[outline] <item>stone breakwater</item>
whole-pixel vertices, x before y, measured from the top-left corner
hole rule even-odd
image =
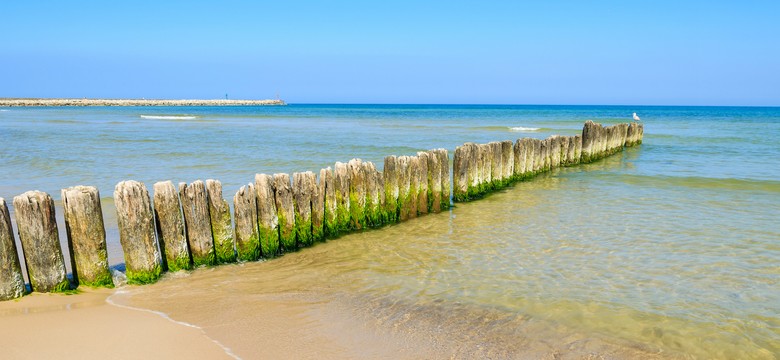
[[[176,100],[164,99],[47,99],[35,99],[7,98],[5,99],[0,99],[0,107],[38,107],[51,106],[55,107],[60,106],[260,106],[287,105],[283,100],[245,100],[215,99],[207,100],[185,99]]]
[[[240,188],[233,198],[233,213],[223,197],[221,184],[217,179],[178,184],[178,191],[170,180],[154,184],[152,197],[144,184],[133,180],[117,183],[114,192],[120,241],[124,254],[127,281],[132,284],[154,283],[165,271],[176,271],[235,262],[269,259],[349,233],[406,221],[426,214],[447,211],[454,202],[470,201],[557,167],[589,163],[621,151],[626,147],[642,144],[643,126],[637,123],[607,126],[587,121],[581,135],[569,137],[555,135],[543,140],[528,138],[483,144],[466,143],[456,149],[451,173],[448,151],[444,148],[424,151],[412,156],[386,156],[382,172],[373,163],[355,159],[320,170],[318,174],[310,171],[290,174],[257,174],[252,182]],[[87,186],[77,186],[62,190],[72,274],[68,279],[59,240],[53,198],[41,191],[29,191],[13,199],[17,229],[31,290],[38,292],[60,292],[84,285],[96,287],[114,287],[107,261],[105,232],[98,188]],[[7,205],[0,197],[0,301],[23,296],[26,290]]]

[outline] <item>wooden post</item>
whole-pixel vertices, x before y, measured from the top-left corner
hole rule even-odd
[[[209,211],[208,196],[204,181],[198,180],[189,185],[183,182],[179,184],[179,190],[185,222],[186,234],[194,266],[211,266],[216,264],[213,236]]]
[[[544,159],[542,149],[542,140],[538,139],[532,139],[533,147],[533,171],[534,175],[544,171]]]
[[[113,288],[113,282],[107,258],[106,238],[99,192],[97,188],[89,186],[77,186],[61,190],[65,222],[72,268],[73,281],[76,286],[83,285],[94,287],[106,287]]]
[[[502,146],[500,142],[491,142],[488,144],[490,148],[491,172],[491,184],[490,189],[498,189],[503,187],[503,157]]]
[[[421,169],[419,156],[409,156],[409,166],[407,167],[410,187],[408,196],[409,200],[407,209],[409,218],[413,218],[417,217],[418,213],[420,182],[421,177],[420,174]]]
[[[608,144],[608,140],[609,134],[607,128],[602,125],[599,130],[599,146],[600,144],[599,153],[599,158],[603,158],[607,156]]]
[[[314,185],[311,201],[312,213],[312,241],[315,242],[322,241],[325,236],[325,184],[323,171],[321,169],[319,179],[318,181],[315,174]]]
[[[448,210],[450,207],[450,194],[451,196],[450,187],[451,187],[449,162],[448,151],[445,149],[441,148],[435,150],[437,155],[439,159],[439,163],[441,171],[441,177],[440,175],[441,183],[441,210]]]
[[[254,186],[251,183],[240,188],[234,196],[233,200],[234,204],[235,235],[237,258],[238,261],[255,261],[259,259],[261,255],[261,249],[259,235],[257,211],[257,197]]]
[[[453,200],[456,202],[468,201],[468,189],[470,184],[469,177],[469,161],[471,157],[470,153],[471,147],[466,144],[456,147],[453,162]]]
[[[503,161],[502,168],[503,169],[502,180],[504,182],[504,186],[509,185],[512,181],[514,173],[514,168],[515,160],[514,162],[513,142],[508,140],[501,142],[502,160]]]
[[[29,191],[15,197],[13,203],[19,236],[32,289],[37,292],[61,292],[69,289],[69,283],[66,274],[63,256],[61,251],[54,209],[54,202],[48,194],[38,191]]]
[[[298,247],[296,243],[295,224],[295,218],[294,205],[289,175],[285,173],[278,173],[273,176],[274,182],[274,191],[277,214],[279,221],[279,238],[282,249],[282,251],[287,252],[297,251]]]
[[[545,172],[550,170],[550,165],[551,163],[550,156],[551,150],[550,152],[551,143],[549,138],[548,138],[541,141],[541,157],[542,167],[541,172]]]
[[[183,270],[187,270],[192,269],[190,253],[186,237],[182,212],[178,194],[172,182],[170,181],[156,182],[153,187],[154,191],[154,197],[153,201],[157,232],[159,238],[160,248],[162,255],[163,267],[172,272]]]
[[[316,190],[316,175],[312,172],[308,171],[302,173],[298,172],[293,174],[293,188],[292,186],[294,205],[294,224],[295,232],[298,243],[302,248],[313,245],[312,228],[312,198]]]
[[[366,218],[367,226],[374,227],[378,227],[384,225],[384,207],[382,194],[384,193],[384,188],[382,174],[378,172],[374,164],[370,162],[364,162],[363,165],[367,183],[366,204]]]
[[[417,214],[421,215],[429,213],[429,199],[428,195],[429,191],[428,184],[428,154],[425,152],[418,152],[417,159],[417,166],[418,166],[416,175],[418,188],[417,189]]]
[[[359,230],[363,228],[365,224],[366,190],[366,175],[364,171],[361,159],[353,159],[348,162],[349,176],[349,204],[351,225],[351,229]]]
[[[147,189],[143,183],[131,180],[118,183],[115,188],[114,195],[120,240],[124,253],[128,283],[133,284],[143,284],[155,282],[162,274],[162,262],[155,236],[154,216],[152,211],[150,198]]]
[[[594,153],[594,146],[596,142],[597,130],[597,124],[590,120],[584,122],[581,140],[581,163],[589,163],[593,161]]]
[[[428,200],[430,212],[437,213],[442,211],[442,169],[441,158],[438,153],[438,150],[431,150],[427,152],[428,184]]]
[[[399,208],[399,221],[407,221],[410,217],[411,191],[411,174],[410,170],[411,164],[411,157],[407,156],[400,156],[398,159],[398,178],[399,194],[398,198]]]
[[[261,246],[261,255],[265,258],[272,258],[278,255],[280,250],[279,227],[279,221],[276,207],[273,182],[273,177],[266,174],[255,174],[255,189],[257,197],[257,205],[258,227],[259,239]]]
[[[574,164],[579,164],[581,163],[582,151],[582,135],[576,135],[573,140],[575,145],[574,152]]]
[[[399,198],[399,185],[398,160],[396,156],[386,156],[384,159],[383,175],[385,199],[384,214],[386,223],[394,223],[398,221],[399,207],[398,208]]]
[[[489,144],[479,144],[479,161],[481,166],[480,189],[479,195],[482,196],[488,193],[493,187],[492,168],[493,170],[493,156],[492,145],[488,143]]]
[[[562,136],[558,139],[560,139],[559,163],[559,167],[563,167],[568,166],[569,162],[569,150],[570,138],[567,136]]]
[[[347,233],[351,228],[351,220],[349,192],[350,188],[350,178],[348,165],[346,163],[336,162],[334,168],[334,182],[336,201],[336,221],[338,233]]]
[[[213,236],[215,253],[215,260],[217,264],[231,263],[236,261],[236,254],[234,248],[234,239],[233,228],[230,209],[228,202],[223,198],[221,181],[209,179],[205,182],[208,194],[208,198],[210,221]]]
[[[333,237],[337,236],[339,232],[337,214],[338,203],[336,195],[337,191],[334,181],[334,176],[332,168],[321,169],[320,176],[319,190],[324,194],[324,210],[323,219],[324,237]]]
[[[570,166],[575,164],[575,146],[576,148],[575,142],[575,138],[574,136],[570,136],[566,138],[567,147],[566,148],[566,166]]]
[[[9,211],[5,200],[0,197],[0,301],[9,300],[23,296],[26,291],[24,279],[22,273],[11,223]]]

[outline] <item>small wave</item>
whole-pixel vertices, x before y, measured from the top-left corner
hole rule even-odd
[[[197,116],[188,116],[190,115],[184,116],[162,115],[140,115],[141,118],[146,119],[170,120],[190,120],[197,119]]]
[[[0,109],[0,112],[7,112],[11,110],[5,109]]]
[[[541,130],[541,128],[527,127],[523,127],[519,126],[517,127],[509,127],[509,131],[518,132],[535,132]]]

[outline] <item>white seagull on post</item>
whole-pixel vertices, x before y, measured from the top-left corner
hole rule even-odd
[[[634,112],[633,115],[633,120],[636,121],[640,121],[640,117]]]

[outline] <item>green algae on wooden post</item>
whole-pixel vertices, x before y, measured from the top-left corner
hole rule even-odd
[[[149,195],[144,183],[130,180],[117,183],[114,193],[114,199],[117,212],[117,219],[121,244],[124,254],[128,284],[139,284],[154,283],[162,274],[161,257],[155,240],[154,219]]]
[[[335,187],[333,170],[329,167],[320,170],[320,174],[319,191],[324,194],[323,233],[323,237],[334,237],[339,234],[339,230],[337,214],[338,204],[336,196],[337,189]]]
[[[504,187],[503,178],[503,157],[502,146],[500,142],[489,142],[490,151],[491,171],[491,182],[490,189],[500,189]]]
[[[416,218],[418,214],[419,202],[419,193],[421,184],[420,183],[421,178],[420,174],[421,170],[420,162],[420,158],[416,156],[409,156],[409,166],[407,167],[410,187],[409,188],[407,207],[408,214],[408,218]]]
[[[351,230],[351,225],[350,200],[349,196],[350,192],[350,178],[348,165],[346,163],[336,162],[334,166],[334,185],[336,205],[336,227],[338,233],[345,233]]]
[[[364,162],[363,165],[367,183],[366,200],[365,215],[366,213],[366,225],[372,227],[379,227],[384,225],[384,190],[383,177],[372,162]]]
[[[89,186],[77,186],[61,190],[65,224],[71,262],[74,286],[83,285],[94,287],[104,287],[113,288],[113,282],[107,258],[106,237],[99,192],[97,188]]]
[[[581,162],[582,150],[582,135],[577,135],[573,137],[574,149],[574,153],[573,164],[580,164]]]
[[[202,266],[211,266],[216,264],[215,252],[211,222],[209,211],[208,194],[206,190],[205,184],[202,180],[198,180],[189,185],[183,182],[179,184],[179,190],[185,223],[186,235],[191,254],[192,260],[195,267]]]
[[[24,279],[22,273],[11,223],[9,211],[5,200],[0,196],[0,301],[15,299],[24,295],[26,291]]]
[[[428,182],[429,184],[428,175],[428,154],[425,152],[418,152],[417,159],[417,170],[416,174],[417,192],[417,215],[423,215],[429,213],[429,195]]]
[[[442,169],[441,158],[439,155],[437,150],[429,150],[426,157],[428,172],[427,176],[428,184],[428,201],[429,211],[433,213],[437,213],[442,211]]]
[[[275,198],[273,182],[273,177],[266,174],[255,174],[255,188],[256,196],[259,240],[261,245],[261,256],[267,259],[272,258],[278,255],[280,250],[279,227],[279,220],[277,212]]]
[[[38,191],[29,191],[14,198],[13,203],[18,231],[29,279],[33,291],[40,292],[61,292],[69,289],[69,283],[66,274],[66,270],[60,244],[55,216],[54,203],[52,199],[48,194]]]
[[[411,185],[411,175],[410,171],[411,163],[411,157],[407,156],[399,156],[397,164],[398,166],[397,170],[398,178],[398,207],[399,221],[405,221],[410,218],[409,214]]]
[[[542,146],[542,140],[538,139],[532,139],[533,153],[533,175],[537,174],[543,171],[544,163],[543,159]]]
[[[325,237],[325,210],[326,212],[325,203],[325,184],[323,170],[321,170],[320,172],[319,181],[315,175],[313,192],[311,196],[312,222],[312,241],[315,242],[322,241]]]
[[[593,161],[594,153],[594,147],[595,141],[597,134],[597,125],[593,121],[589,120],[584,123],[582,133],[581,156],[581,163],[589,163]]]
[[[447,210],[451,207],[450,196],[451,195],[450,184],[451,184],[450,177],[449,158],[447,149],[440,148],[434,150],[439,159],[438,163],[440,164],[441,193],[440,197],[441,201],[441,210]]]
[[[215,260],[216,264],[232,263],[236,261],[236,254],[234,248],[234,239],[230,208],[228,202],[223,198],[221,181],[209,179],[205,182],[208,195],[209,213],[215,252]]]
[[[350,228],[355,230],[359,230],[365,228],[366,216],[365,212],[366,206],[366,176],[361,159],[351,159],[347,164],[349,172],[349,199],[350,219],[351,223]]]
[[[452,181],[453,185],[453,201],[458,202],[467,201],[468,199],[469,176],[468,169],[468,161],[470,158],[469,152],[471,148],[465,144],[464,145],[455,147],[453,162],[453,177]]]
[[[181,209],[181,205],[178,194],[171,180],[170,181],[158,182],[153,185],[154,194],[153,201],[157,232],[159,240],[164,269],[173,272],[181,270],[188,270],[192,268],[190,253],[184,226],[184,220]]]
[[[384,186],[384,198],[385,196],[384,209],[385,223],[394,223],[398,221],[399,217],[399,185],[398,160],[396,156],[386,156],[384,159],[383,178]]]
[[[276,208],[279,224],[279,239],[281,246],[283,252],[292,252],[298,249],[296,242],[295,225],[295,214],[294,205],[290,180],[290,176],[285,173],[278,173],[273,175],[273,184]]]
[[[240,188],[233,197],[234,208],[235,238],[236,246],[237,260],[242,262],[259,260],[261,253],[261,248],[259,236],[257,209],[257,197],[254,186],[251,183]]]
[[[299,172],[293,174],[293,181],[292,190],[294,205],[294,225],[296,237],[299,246],[304,247],[313,245],[312,226],[312,197],[316,190],[316,175],[312,172],[308,171],[303,173]]]

